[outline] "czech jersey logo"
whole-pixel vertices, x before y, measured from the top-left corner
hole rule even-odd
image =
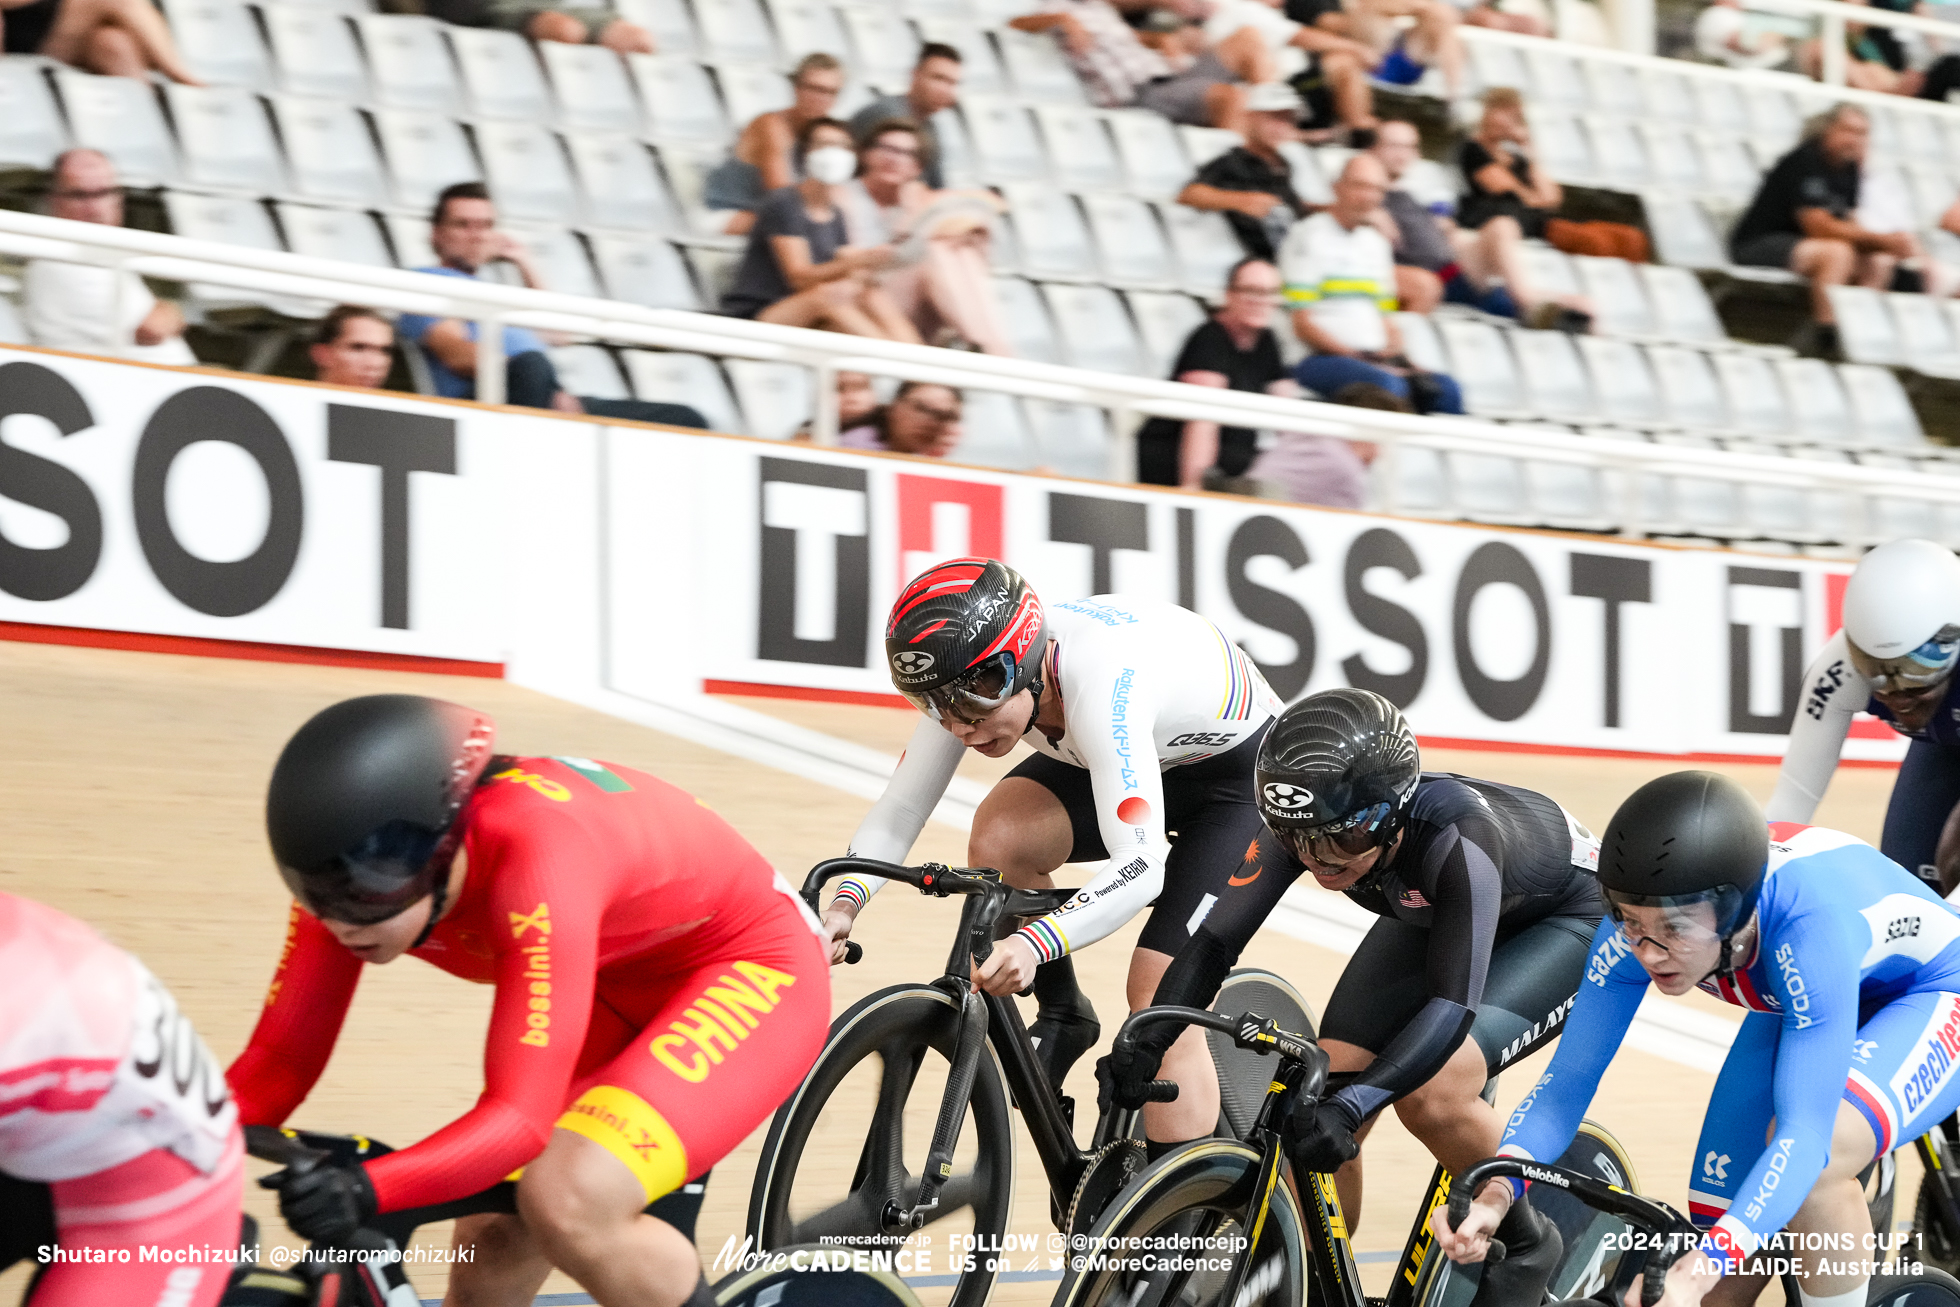
[[[1293,811],[1307,807],[1314,801],[1312,791],[1286,783],[1270,782],[1263,787],[1263,798],[1268,807],[1283,811]]]
[[[931,653],[914,650],[905,650],[893,656],[891,662],[895,671],[902,675],[915,676],[925,672],[933,666],[936,660]]]

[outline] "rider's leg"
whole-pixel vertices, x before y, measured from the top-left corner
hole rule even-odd
[[[458,1255],[453,1262],[443,1307],[529,1307],[552,1268],[550,1260],[523,1220],[515,1215],[485,1214],[459,1218],[455,1223],[452,1246]],[[460,1254],[469,1249],[467,1259]]]
[[[1823,1172],[1786,1228],[1797,1234],[1850,1235],[1850,1252],[1807,1254],[1800,1247],[1792,1255],[1806,1261],[1806,1272],[1799,1281],[1806,1300],[1817,1298],[1827,1299],[1861,1289],[1870,1281],[1861,1263],[1882,1260],[1872,1248],[1872,1223],[1859,1174],[1876,1156],[1876,1139],[1866,1118],[1852,1103],[1840,1101],[1829,1155]]]
[[[1937,852],[1941,830],[1960,799],[1960,751],[1922,740],[1913,740],[1900,769],[1887,809],[1880,846],[1882,852],[1938,889]]]
[[[551,1263],[564,1270],[599,1301],[620,1307],[680,1307],[691,1295],[700,1276],[700,1259],[692,1243],[666,1223],[641,1214],[649,1198],[641,1177],[610,1149],[587,1136],[559,1127],[544,1152],[527,1166],[519,1188],[519,1215]]]
[[[1211,1135],[1215,1130],[1220,1108],[1218,1082],[1203,1030],[1193,1027],[1185,1029],[1163,1058],[1159,1078],[1176,1081],[1180,1093],[1176,1102],[1147,1104],[1144,1109],[1146,1136],[1151,1143],[1173,1144]],[[1139,947],[1133,955],[1127,983],[1128,1002],[1132,1012],[1150,1005],[1172,956],[1154,949]]]
[[[1106,857],[1095,821],[1087,771],[1036,754],[996,784],[977,809],[969,841],[969,864],[998,869],[1008,884],[1025,889],[1053,888],[1053,871],[1068,861],[1090,861]],[[1063,956],[1036,968],[1034,987],[1038,1014],[1029,1031],[1052,1085],[1058,1090],[1070,1066],[1095,1044],[1101,1031],[1092,1006],[1079,987],[1071,957]]]

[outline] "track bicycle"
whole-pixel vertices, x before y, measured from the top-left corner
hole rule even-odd
[[[1164,1021],[1202,1026],[1252,1053],[1277,1055],[1258,1112],[1242,1143],[1223,1139],[1193,1141],[1156,1160],[1106,1207],[1072,1258],[1053,1307],[1297,1307],[1463,1307],[1475,1294],[1482,1269],[1456,1266],[1437,1252],[1428,1216],[1450,1193],[1450,1177],[1439,1165],[1416,1215],[1385,1299],[1365,1297],[1332,1175],[1293,1176],[1281,1143],[1281,1124],[1296,1102],[1311,1104],[1329,1092],[1328,1057],[1308,1036],[1251,1012],[1235,1016],[1165,1005],[1133,1013],[1116,1039],[1133,1043],[1140,1029]],[[1624,1228],[1617,1219],[1549,1193],[1533,1202],[1559,1228],[1565,1248],[1550,1283],[1560,1296],[1580,1296],[1612,1280],[1620,1259],[1613,1237]],[[1563,1159],[1578,1172],[1617,1185],[1632,1185],[1632,1167],[1612,1135],[1588,1121]],[[1173,1082],[1152,1081],[1146,1097],[1171,1102],[1178,1091]],[[1167,1249],[1179,1254],[1168,1259],[1153,1255]]]
[[[245,1266],[236,1270],[219,1307],[419,1307],[421,1301],[394,1254],[408,1247],[418,1227],[466,1215],[516,1212],[516,1183],[507,1179],[459,1200],[375,1216],[342,1245],[312,1245],[290,1270]],[[828,1249],[784,1249],[780,1255],[734,1271],[712,1286],[718,1307],[919,1307],[917,1298],[892,1270],[831,1269]],[[254,1157],[289,1167],[356,1164],[392,1151],[387,1145],[362,1137],[247,1126],[247,1149]],[[671,1224],[693,1241],[706,1176],[650,1204],[645,1211]],[[243,1244],[256,1245],[257,1224],[248,1216]]]
[[[1086,1232],[1102,1208],[1145,1164],[1139,1113],[1104,1107],[1087,1147],[1077,1146],[1073,1102],[1051,1088],[1014,1000],[972,991],[971,965],[988,957],[1000,926],[1058,909],[1076,890],[1015,890],[992,869],[897,865],[848,856],[819,863],[807,876],[802,893],[814,910],[824,883],[850,873],[910,884],[926,895],[963,899],[957,932],[942,975],[930,982],[888,986],[858,1001],[833,1021],[824,1049],[806,1078],[773,1118],[757,1167],[746,1229],[759,1250],[809,1243],[892,1250],[927,1225],[963,1242],[969,1255],[955,1260],[951,1307],[982,1307],[1002,1270],[1053,1269],[1061,1248],[1034,1236],[1008,1234],[1014,1191],[1015,1144],[1010,1107],[1018,1107],[1048,1182],[1051,1218],[1062,1242]],[[1263,1062],[1224,1039],[1210,1044],[1221,1088],[1221,1130],[1236,1136],[1251,1126],[1268,1079]],[[1280,976],[1242,968],[1221,986],[1220,1001],[1277,1012],[1291,1025],[1313,1028],[1306,1002]],[[933,1112],[929,1146],[923,1158],[906,1157],[907,1107]]]
[[[1949,1274],[1960,1275],[1960,1119],[1950,1117],[1911,1143],[1922,1164],[1923,1174],[1915,1200],[1912,1228],[1914,1255],[1928,1265],[1935,1266]],[[1897,1150],[1876,1160],[1863,1177],[1875,1232],[1890,1233],[1895,1215]]]
[[[1559,1299],[1570,1302],[1622,1303],[1637,1277],[1642,1277],[1640,1301],[1651,1307],[1661,1298],[1666,1271],[1679,1257],[1699,1246],[1704,1234],[1676,1209],[1574,1168],[1502,1157],[1479,1162],[1451,1187],[1448,1202],[1452,1226],[1459,1225],[1468,1216],[1472,1197],[1493,1179],[1521,1178],[1534,1183],[1534,1202],[1551,1189],[1622,1223],[1634,1254],[1622,1258],[1609,1282],[1589,1296]],[[1960,1307],[1960,1282],[1936,1267],[1874,1275],[1866,1298],[1867,1307]],[[1863,1250],[1847,1253],[1847,1257],[1865,1257]],[[1869,1260],[1883,1260],[1874,1253]]]

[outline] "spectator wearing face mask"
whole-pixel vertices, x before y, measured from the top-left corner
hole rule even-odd
[[[798,138],[797,156],[806,180],[768,195],[760,207],[732,288],[721,301],[724,314],[782,325],[812,327],[911,343],[923,343],[916,329],[878,285],[874,273],[892,263],[892,245],[850,246],[838,195],[856,172],[857,158],[848,127],[826,117],[806,124]]]
[[[793,99],[789,107],[760,114],[743,127],[728,158],[711,170],[704,179],[703,202],[713,231],[730,235],[745,235],[753,227],[755,211],[766,195],[802,180],[797,168],[797,138],[807,124],[829,116],[847,78],[841,62],[834,55],[818,52],[804,56],[790,75]]]
[[[989,263],[989,224],[999,209],[999,201],[987,191],[935,192],[919,177],[925,145],[917,124],[908,119],[889,119],[868,129],[858,154],[857,176],[836,189],[848,240],[853,247],[893,247],[893,259],[870,275],[925,339],[941,345],[960,343],[999,357],[1012,355],[1004,317],[995,296]]]
[[[874,411],[865,422],[841,433],[838,441],[841,447],[942,458],[952,455],[961,437],[962,399],[960,392],[947,386],[909,380],[900,386],[891,402]]]

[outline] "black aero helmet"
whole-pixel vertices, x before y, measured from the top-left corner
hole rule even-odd
[[[1382,695],[1355,688],[1339,688],[1308,696],[1285,710],[1268,731],[1258,755],[1255,777],[1260,811],[1268,826],[1299,856],[1325,867],[1340,867],[1390,840],[1401,827],[1421,771],[1417,742],[1399,710]]]
[[[892,608],[884,640],[893,684],[914,706],[937,720],[950,716],[969,723],[985,716],[1026,687],[1034,690],[1037,712],[1042,685],[1038,673],[1047,638],[1043,610],[1034,590],[1020,574],[997,560],[969,556],[935,565],[917,576],[903,591]]]
[[[1756,909],[1769,853],[1768,829],[1762,810],[1751,795],[1736,782],[1713,772],[1691,770],[1668,774],[1642,785],[1618,807],[1602,838],[1598,878],[1614,919],[1624,922],[1624,907],[1662,908],[1676,935],[1712,932],[1722,943],[1721,972],[1731,970],[1730,939]],[[1713,914],[1712,924],[1696,907],[1705,904]],[[1666,948],[1668,939],[1654,940]]]
[[[430,893],[438,895],[434,922],[458,836],[455,819],[490,760],[495,725],[485,713],[437,699],[399,694],[366,696],[341,702],[316,714],[290,739],[275,765],[267,795],[267,833],[281,875],[297,900],[316,916],[363,926],[388,919]]]

